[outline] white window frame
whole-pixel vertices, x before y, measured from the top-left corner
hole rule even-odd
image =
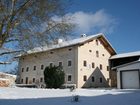
[[[41,71],[42,70],[44,69],[46,68],[44,68],[45,66],[44,65],[45,64],[41,64],[40,67]],[[43,65],[43,68],[43,69],[42,68],[42,66]]]
[[[69,59],[67,61],[67,66],[70,67],[72,67],[72,61],[73,60]],[[71,65],[69,66],[68,66],[68,62],[71,61]]]
[[[72,74],[67,74],[67,80],[66,78],[67,82],[72,82]],[[71,81],[68,81],[68,76],[71,76]]]
[[[63,62],[62,61],[58,61],[58,65],[59,67],[59,62],[62,62],[62,66],[63,66]]]

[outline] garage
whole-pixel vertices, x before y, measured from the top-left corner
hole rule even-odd
[[[139,79],[139,70],[130,70],[128,71],[122,71],[121,74],[121,88],[124,89],[138,89],[140,87],[139,82],[140,82]]]
[[[115,68],[117,71],[117,88],[122,89],[140,89],[140,60],[136,61],[125,64],[115,67]]]

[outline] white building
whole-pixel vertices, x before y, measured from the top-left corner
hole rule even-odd
[[[47,46],[35,48],[32,50],[26,52],[28,53],[19,56],[19,68],[18,83],[23,84],[34,84],[43,85],[44,83],[44,77],[43,72],[46,66],[53,65],[62,65],[65,73],[65,83],[68,84],[76,84],[77,89],[78,88],[85,87],[106,87],[110,86],[112,82],[111,81],[110,75],[109,64],[108,60],[112,55],[116,54],[115,50],[113,49],[111,45],[108,41],[103,34],[98,34],[94,35],[88,36],[83,35],[83,36],[77,39],[66,41],[58,40],[58,44],[47,47],[49,46]]]

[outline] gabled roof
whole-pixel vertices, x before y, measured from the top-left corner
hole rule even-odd
[[[140,56],[140,51],[135,51],[137,52],[132,52],[119,54],[113,56],[109,59],[115,59],[128,57]]]
[[[109,42],[102,33],[97,34],[88,36],[82,37],[75,39],[67,41],[65,41],[61,43],[54,45],[49,46],[37,47],[33,49],[28,51],[25,53],[18,56],[18,57],[30,54],[36,53],[43,52],[56,49],[67,47],[77,45],[83,44],[94,39],[97,39],[98,38],[103,44],[112,55],[116,54],[116,52]]]

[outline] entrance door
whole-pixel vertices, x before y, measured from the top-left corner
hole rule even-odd
[[[28,77],[26,77],[26,81],[25,81],[27,85],[28,83]]]

